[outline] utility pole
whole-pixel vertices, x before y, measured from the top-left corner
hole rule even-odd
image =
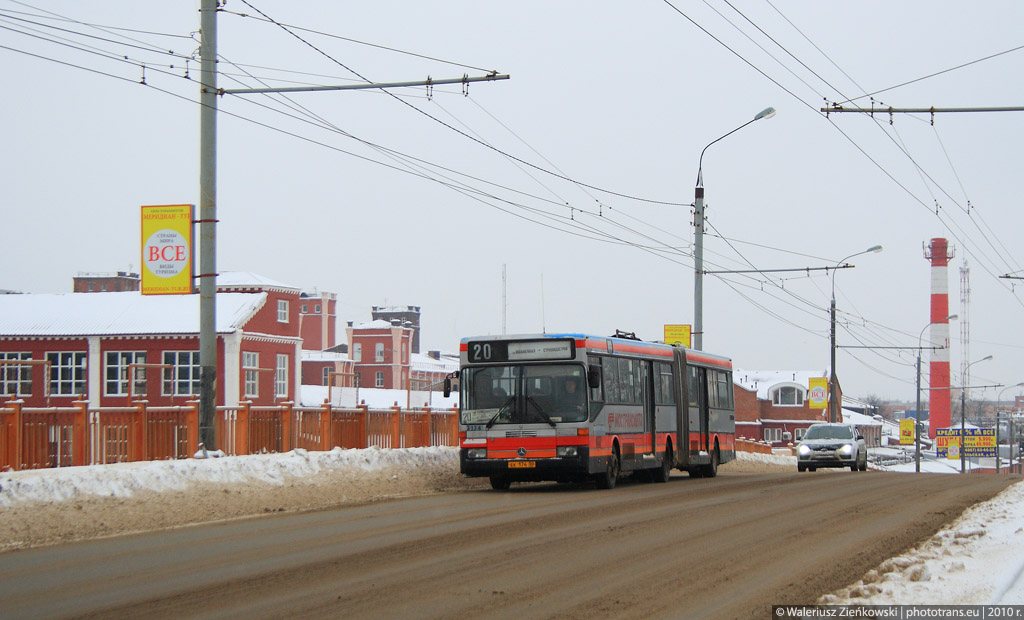
[[[509,79],[509,75],[492,72],[484,76],[453,78],[404,82],[352,84],[347,85],[223,90],[217,87],[217,15],[219,0],[201,0],[200,154],[200,272],[199,277],[200,315],[199,345],[200,353],[200,440],[208,450],[216,450],[217,354],[216,315],[216,179],[216,132],[218,104],[217,97],[226,94],[252,94],[333,90],[378,89],[418,86],[430,87],[440,84],[462,84]]]
[[[200,362],[200,440],[209,451],[217,449],[215,424],[217,379],[216,292],[216,135],[218,95],[217,80],[217,20],[218,0],[201,0],[201,32],[200,123],[200,219],[200,262],[199,285],[200,309],[199,344]]]

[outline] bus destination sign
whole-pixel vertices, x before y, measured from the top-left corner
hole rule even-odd
[[[467,344],[467,355],[469,363],[480,363],[512,361],[517,362],[535,360],[570,360],[575,358],[575,345],[574,340],[548,339],[525,341],[472,341]]]

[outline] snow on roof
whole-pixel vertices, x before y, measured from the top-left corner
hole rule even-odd
[[[762,400],[770,400],[769,390],[780,384],[798,384],[807,389],[809,378],[824,378],[828,376],[826,371],[811,371],[807,370],[795,371],[770,371],[766,370],[752,371],[733,368],[733,382],[748,391],[757,392],[757,397]]]
[[[351,361],[347,354],[336,352],[309,350],[301,350],[301,361],[307,361],[330,362],[340,362]]]
[[[357,324],[352,327],[353,330],[363,330],[386,329],[392,328],[392,324],[388,321],[379,319],[368,322]]]
[[[330,391],[332,405],[340,407],[354,407],[358,405],[364,405],[371,409],[387,409],[397,405],[404,409],[408,405],[414,408],[426,407],[433,410],[457,408],[459,403],[458,392],[453,392],[448,398],[444,397],[442,392],[434,391],[404,390],[369,388],[337,387],[329,388],[325,386],[309,385],[302,385],[300,393],[301,407],[318,407],[324,403]]]
[[[7,295],[0,297],[0,337],[90,336],[152,334],[197,334],[199,330],[199,297],[195,295],[144,295],[134,291],[126,292]],[[218,293],[216,297],[217,307],[215,330],[219,333],[233,332],[242,327],[266,303],[266,293]]]
[[[278,282],[268,278],[249,272],[222,272],[217,274],[216,284],[219,289],[252,289],[271,290],[289,292],[300,292],[300,288]]]
[[[882,426],[883,422],[871,416],[866,415],[850,410],[843,408],[841,411],[842,417],[844,422],[854,424],[861,427],[870,426]]]
[[[410,359],[412,370],[439,372],[452,372],[459,369],[460,362],[458,358],[445,357],[442,353],[441,359],[436,359],[426,354],[413,353]]]

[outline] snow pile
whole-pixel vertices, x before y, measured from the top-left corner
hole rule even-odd
[[[738,461],[742,461],[772,465],[785,466],[791,467],[795,470],[797,460],[795,456],[782,454],[767,454],[736,451],[736,457]]]
[[[1024,556],[1020,553],[1024,545],[1024,483],[1016,483],[991,500],[968,509],[959,519],[911,552],[888,560],[869,572],[858,582],[834,595],[825,595],[818,604],[886,605],[891,604],[965,605],[972,604],[1024,604]]]
[[[207,483],[258,483],[278,486],[307,479],[324,470],[360,471],[365,472],[381,470],[389,467],[420,468],[457,468],[458,449],[451,447],[429,447],[389,450],[376,448],[358,449],[336,449],[326,452],[309,452],[300,448],[287,453],[211,459],[194,459],[127,463],[0,473],[0,508],[27,502],[58,502],[87,497],[106,497],[127,498],[140,491],[181,491],[191,486]]]

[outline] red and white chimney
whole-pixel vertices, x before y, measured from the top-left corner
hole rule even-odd
[[[945,238],[934,238],[925,246],[924,255],[931,263],[931,286],[930,333],[929,344],[932,348],[930,352],[929,413],[929,438],[935,438],[937,429],[951,427],[951,406],[949,336],[948,262],[954,255]]]

